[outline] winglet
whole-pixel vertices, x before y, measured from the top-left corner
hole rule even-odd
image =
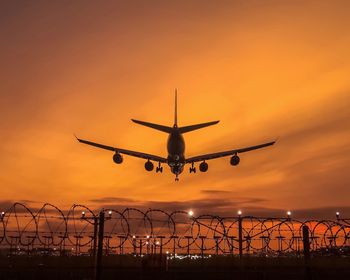
[[[177,127],[177,88],[175,88],[175,107],[174,122],[174,127]]]
[[[77,134],[73,134],[77,141],[81,142],[80,139],[75,135]]]

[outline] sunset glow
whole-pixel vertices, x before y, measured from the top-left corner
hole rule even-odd
[[[350,31],[350,1],[148,1],[88,1],[21,1],[3,1],[0,5],[0,61],[0,88],[1,188],[0,212],[14,201],[23,201],[31,204],[49,202],[64,208],[76,203],[99,207],[107,205],[181,209],[185,211],[191,207],[192,213],[215,212],[236,216],[237,209],[244,209],[244,215],[274,213],[284,217],[287,209],[293,209],[293,215],[333,215],[338,210],[345,216],[350,216],[350,78]],[[166,157],[166,134],[134,124],[131,118],[167,125],[173,125],[174,88],[178,90],[179,125],[185,125],[220,120],[217,125],[186,134],[186,157],[216,152],[277,140],[273,147],[242,154],[239,167],[230,166],[230,157],[208,161],[208,173],[189,173],[187,165],[177,184],[167,165],[162,174],[144,171],[144,160],[125,156],[122,165],[113,164],[113,153],[78,144],[73,134],[104,144]]]

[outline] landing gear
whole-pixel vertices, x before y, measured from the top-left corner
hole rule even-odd
[[[194,167],[194,163],[192,161],[192,165],[189,169],[189,172],[191,173],[193,173],[191,172],[196,173],[196,167]]]
[[[158,167],[156,167],[156,173],[159,173],[157,172],[162,173],[163,171],[163,166],[162,168],[160,161],[158,164]]]
[[[156,173],[160,172],[161,174],[163,171],[163,167],[156,167]]]
[[[175,181],[176,182],[178,182],[179,181],[178,174],[176,174]]]

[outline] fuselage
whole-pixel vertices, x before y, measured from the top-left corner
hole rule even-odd
[[[168,156],[167,159],[172,172],[176,175],[179,175],[183,170],[185,163],[185,155],[184,157],[185,149],[185,143],[184,139],[177,126],[174,126],[172,131],[169,135],[167,143]]]

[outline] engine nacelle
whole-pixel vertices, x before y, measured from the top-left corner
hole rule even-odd
[[[123,162],[123,158],[121,154],[119,153],[115,153],[113,156],[113,161],[117,164],[121,164]]]
[[[233,166],[237,166],[240,162],[240,160],[239,156],[235,155],[233,156],[232,156],[230,160],[230,164]]]
[[[202,162],[201,164],[200,162],[199,169],[201,172],[207,172],[208,168],[208,164],[206,162]]]
[[[145,169],[150,172],[151,171],[154,169],[154,165],[151,161],[147,161],[145,164]]]

